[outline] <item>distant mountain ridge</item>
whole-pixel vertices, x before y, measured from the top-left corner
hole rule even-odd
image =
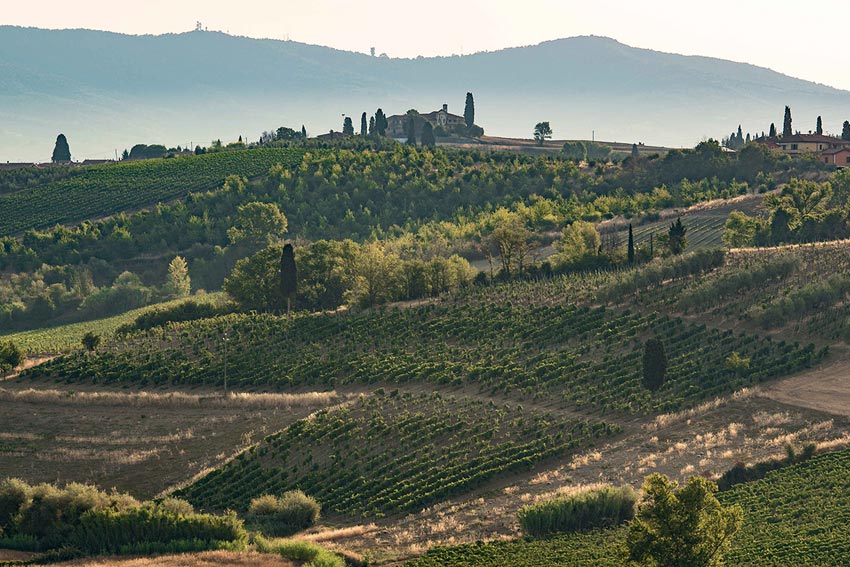
[[[412,107],[426,113],[448,102],[451,111],[462,113],[465,93],[472,90],[476,99],[476,120],[490,134],[529,137],[534,123],[549,119],[558,138],[589,138],[594,130],[598,139],[691,146],[707,136],[721,137],[741,123],[745,131],[762,132],[774,121],[780,127],[784,105],[793,106],[796,130],[813,130],[816,116],[822,114],[827,131],[840,131],[841,123],[850,118],[850,92],[789,77],[768,69],[706,57],[676,55],[631,47],[604,37],[579,37],[458,57],[388,59],[288,41],[252,39],[213,32],[194,32],[156,36],[133,36],[86,30],[50,30],[0,26],[0,161],[48,160],[56,134],[66,133],[75,158],[107,157],[136,143],[208,144],[211,139],[257,138],[261,130],[305,124],[312,135],[341,128],[343,114],[358,117],[381,106],[387,113],[401,113]]]

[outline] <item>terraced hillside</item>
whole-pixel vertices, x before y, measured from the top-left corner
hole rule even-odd
[[[844,565],[850,563],[850,529],[847,522],[850,506],[846,498],[836,497],[850,491],[850,449],[815,458],[805,463],[770,473],[764,479],[739,485],[719,497],[724,504],[737,504],[743,507],[745,520],[741,531],[737,536],[726,564],[744,567],[764,567]],[[618,550],[625,540],[625,527],[604,531],[592,532],[529,542],[517,541],[437,549],[416,560],[406,563],[407,567],[505,567],[519,565],[538,567],[566,564],[611,567],[623,565],[623,559]]]
[[[421,508],[452,495],[461,494],[503,474],[528,470],[548,459],[591,446],[595,440],[617,432],[618,428],[600,421],[593,422],[561,415],[524,410],[521,405],[499,405],[462,397],[380,391],[375,397],[362,397],[351,406],[321,412],[292,425],[280,433],[268,437],[259,445],[177,493],[202,509],[246,509],[251,499],[267,493],[280,493],[298,487],[317,497],[329,511],[339,515],[372,517]]]
[[[816,362],[824,353],[807,346],[714,329],[678,318],[562,303],[515,305],[510,302],[492,302],[509,284],[481,294],[482,301],[449,302],[351,315],[308,315],[291,318],[268,315],[236,315],[160,328],[148,334],[111,342],[95,356],[77,354],[48,363],[24,375],[32,377],[60,376],[67,381],[122,383],[135,386],[220,384],[224,375],[225,353],[224,336],[230,337],[227,347],[228,380],[235,388],[333,388],[358,385],[426,383],[447,388],[467,386],[492,395],[513,394],[556,401],[563,406],[641,414],[673,411],[753,384],[795,372]],[[667,384],[652,394],[641,383],[641,360],[644,340],[656,335],[664,338],[669,364]],[[734,354],[750,361],[747,369],[731,367],[727,361]],[[537,283],[544,298],[548,287],[561,288],[559,280]]]
[[[220,186],[227,175],[237,175],[249,178],[265,174],[275,164],[293,165],[300,162],[304,151],[296,149],[258,149],[249,151],[224,152],[203,155],[119,163],[85,167],[84,172],[55,182],[0,196],[0,235],[13,235],[29,229],[42,229],[58,224],[73,223],[185,197],[192,192],[211,190]]]

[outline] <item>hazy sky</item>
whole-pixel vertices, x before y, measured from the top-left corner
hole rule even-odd
[[[387,0],[147,0],[120,3],[113,0],[2,0],[0,23],[51,28],[89,28],[135,34],[179,32],[190,30],[198,20],[207,28],[237,35],[294,40],[366,53],[371,46],[394,57],[464,53],[537,43],[545,40],[580,35],[605,35],[631,45],[676,53],[707,55],[769,67],[786,74],[850,90],[850,56],[844,46],[849,9],[846,1],[826,0],[811,3],[782,0],[716,0],[700,3],[678,0],[439,0],[421,1]]]

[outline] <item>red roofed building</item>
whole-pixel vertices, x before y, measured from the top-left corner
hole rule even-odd
[[[850,142],[848,142],[848,147],[836,148],[826,150],[821,154],[823,162],[828,165],[832,165],[841,168],[846,168],[850,167]]]
[[[827,150],[850,147],[850,141],[846,141],[839,138],[816,134],[796,134],[798,135],[784,136],[778,140],[779,148],[786,153],[793,155],[799,155],[807,152],[812,153],[821,153]]]

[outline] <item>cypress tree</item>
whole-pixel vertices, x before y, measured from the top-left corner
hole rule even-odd
[[[777,132],[776,128],[775,123],[771,123],[769,132],[769,136],[770,138],[774,138],[777,136]]]
[[[843,125],[842,138],[842,140],[849,141],[850,141],[850,121],[845,121]]]
[[[792,123],[792,119],[791,110],[789,106],[785,106],[785,111],[783,131],[783,137],[789,136],[793,136]]]
[[[286,298],[287,308],[287,314],[289,314],[291,309],[291,299],[297,291],[297,271],[293,247],[292,244],[286,244],[283,249],[280,262],[280,282],[282,295]]]
[[[302,138],[306,139],[307,138],[307,134],[306,129],[304,125],[302,125],[301,133],[302,137]]]
[[[377,135],[382,136],[386,136],[386,130],[388,126],[388,122],[386,116],[380,107],[376,112],[375,119],[375,127]]]
[[[656,391],[664,384],[667,366],[667,359],[664,345],[660,339],[653,337],[646,341],[642,360],[643,380],[643,384],[649,391]]]
[[[368,131],[370,135],[374,135],[376,126],[375,118],[376,117],[372,116],[369,121],[369,126]]]
[[[360,135],[365,137],[367,134],[367,113],[363,112],[361,116],[361,128]]]
[[[743,145],[744,139],[744,138],[741,125],[740,124],[737,130],[737,141],[739,145]]]
[[[635,250],[634,245],[633,230],[631,222],[628,229],[628,247],[627,251],[628,259],[628,263],[632,266],[635,262]]]
[[[471,92],[467,92],[466,97],[464,113],[464,117],[467,128],[471,128],[474,124],[475,115],[473,94]]]
[[[413,116],[409,116],[407,122],[406,128],[407,132],[407,139],[406,143],[409,145],[415,146],[417,142],[416,143],[415,126],[415,121]]]
[[[822,117],[818,115],[817,119],[816,128],[816,134],[819,135],[823,135],[823,130]]]
[[[64,162],[71,161],[71,155],[68,142],[64,134],[59,134],[56,140],[55,147],[52,156],[52,162]]]
[[[354,135],[354,130],[353,123],[351,117],[345,117],[342,131],[344,135],[348,135],[349,136]]]
[[[631,156],[634,160],[635,159],[639,157],[639,152],[638,147],[636,143],[633,143],[632,149],[631,152]]]
[[[433,128],[430,122],[426,121],[423,126],[421,137],[421,145],[428,147],[434,147],[436,144]]]
[[[672,254],[677,255],[683,253],[687,245],[687,241],[686,234],[687,230],[682,223],[681,218],[678,218],[676,222],[671,224],[671,228],[668,232],[668,246]]]

